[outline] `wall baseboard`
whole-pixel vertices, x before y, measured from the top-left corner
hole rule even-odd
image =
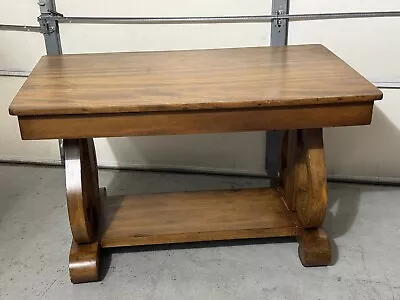
[[[162,172],[196,174],[202,174],[226,176],[237,176],[248,177],[269,178],[267,174],[263,172],[254,172],[245,170],[241,170],[217,168],[186,166],[153,165],[143,165],[139,164],[129,165],[119,165],[103,163],[99,165],[99,169],[114,170],[128,170],[137,171]],[[379,177],[356,175],[328,174],[328,181],[333,182],[353,183],[364,184],[400,186],[400,178],[394,177]],[[5,164],[20,164],[40,166],[58,167],[62,167],[61,162],[59,161],[32,161],[13,159],[0,159],[0,163]]]

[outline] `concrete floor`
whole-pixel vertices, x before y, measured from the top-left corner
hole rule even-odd
[[[0,299],[186,299],[381,299],[400,299],[400,223],[399,218],[400,200],[400,188],[392,187],[340,184],[329,184],[329,209],[324,227],[333,239],[335,253],[334,266],[318,268],[302,268],[297,256],[297,243],[290,240],[260,240],[256,242],[203,243],[188,245],[134,248],[110,252],[111,260],[107,274],[102,282],[74,285],[70,284],[67,266],[71,237],[67,216],[63,170],[58,168],[0,165]],[[101,184],[108,187],[109,194],[139,193],[145,192],[264,186],[266,180],[216,176],[118,171],[100,171]]]

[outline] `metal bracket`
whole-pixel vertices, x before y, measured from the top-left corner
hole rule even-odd
[[[38,4],[40,9],[40,16],[37,18],[41,28],[41,32],[44,37],[47,55],[62,55],[62,50],[58,22],[57,20],[51,19],[51,17],[58,16],[64,16],[56,11],[55,0],[40,0]],[[61,163],[64,164],[65,158],[63,146],[63,141],[59,139],[59,147]]]
[[[277,10],[276,12],[276,16],[275,23],[276,21],[275,27],[280,28],[282,27],[282,18],[280,16],[284,14],[284,11],[280,9],[281,10]]]
[[[281,18],[280,16],[289,14],[289,0],[273,0],[272,7],[272,15],[276,15],[276,19],[271,23],[271,46],[280,46],[287,45],[288,29],[288,18]]]
[[[50,4],[52,3],[50,2],[41,1],[37,4],[39,5],[41,14],[37,19],[40,25],[42,34],[51,34],[55,32],[58,24],[53,20],[51,20],[51,17],[64,17],[64,15],[55,11],[55,6]]]
[[[39,31],[43,34],[51,34],[55,32],[55,28],[51,26],[49,22],[44,18],[38,17],[38,20],[41,30]]]
[[[270,46],[282,46],[287,45],[288,37],[288,19],[280,18],[281,15],[287,15],[289,12],[289,4],[290,0],[273,0],[272,5],[272,15],[275,15],[276,17],[271,24],[271,35]],[[282,136],[282,131],[268,131],[267,134],[266,159],[265,166],[267,173],[269,177],[274,178],[278,177],[279,173],[280,143]]]
[[[49,17],[59,16],[63,15],[56,12],[55,0],[40,0],[38,4],[40,9],[40,16],[38,17],[38,21],[40,25],[42,33],[44,36],[47,54],[50,55],[57,55],[62,54],[61,42],[59,32],[58,21],[52,19]]]

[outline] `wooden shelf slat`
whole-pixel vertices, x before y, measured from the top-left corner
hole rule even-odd
[[[276,189],[268,188],[260,188],[258,189],[224,190],[155,194],[120,196],[105,197],[102,208],[103,212],[101,246],[106,247],[114,247],[138,245],[200,241],[285,236],[296,236],[296,227],[281,198],[280,194]]]

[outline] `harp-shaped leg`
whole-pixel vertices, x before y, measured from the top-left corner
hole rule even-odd
[[[69,140],[64,140],[66,184],[68,211],[71,229],[73,237],[70,254],[70,261],[69,265],[71,280],[74,283],[93,281],[98,280],[99,258],[100,247],[98,241],[98,219],[100,198],[98,183],[98,173],[95,150],[94,146],[93,139],[71,139]]]
[[[327,191],[326,172],[323,143],[322,129],[304,129],[300,130],[291,130],[286,132],[282,142],[281,175],[285,202],[288,208],[297,214],[298,223],[299,256],[303,266],[315,266],[328,265],[331,260],[331,247],[326,234],[321,228],[326,213],[327,205]]]

